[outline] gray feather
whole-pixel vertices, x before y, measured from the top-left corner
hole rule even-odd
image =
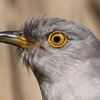
[[[58,18],[40,18],[42,19],[37,19],[28,23],[26,23],[23,29],[24,34],[27,39],[28,40],[32,42],[34,41],[38,42],[37,41],[45,47],[45,51],[38,48],[31,46],[27,48],[18,48],[18,52],[19,54],[22,58],[26,65],[30,67],[34,73],[35,74],[40,86],[43,97],[44,100],[100,100],[100,43],[92,33],[89,29],[82,25],[73,22]],[[53,32],[54,31],[59,31],[64,33],[69,39],[68,43],[62,47],[60,48],[55,48],[50,45],[47,40],[49,34]]]

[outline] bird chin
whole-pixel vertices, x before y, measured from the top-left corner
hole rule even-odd
[[[22,60],[27,66],[29,64],[31,59],[34,59],[35,51],[36,51],[36,47],[32,46],[28,46],[30,47],[25,48],[27,47],[18,47],[16,50],[18,57],[22,59]],[[30,51],[31,51],[31,52],[30,53]]]

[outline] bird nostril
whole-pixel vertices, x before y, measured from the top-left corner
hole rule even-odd
[[[24,36],[23,35],[23,32],[19,32],[18,35],[20,37]]]

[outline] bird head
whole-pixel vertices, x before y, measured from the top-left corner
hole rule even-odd
[[[72,72],[69,72],[78,69],[83,70],[83,71],[87,69],[77,66],[80,62],[84,62],[84,60],[92,54],[94,56],[93,51],[95,51],[95,49],[90,50],[95,44],[96,39],[89,29],[79,24],[73,22],[58,18],[39,18],[37,19],[29,21],[31,22],[26,22],[23,28],[19,31],[8,31],[0,32],[0,42],[11,44],[18,47],[17,50],[18,55],[22,58],[26,65],[30,67],[36,76],[39,81],[48,80],[46,81],[51,81],[60,80],[58,79],[62,76],[66,77],[70,76],[68,74]],[[65,75],[66,72],[66,76]]]

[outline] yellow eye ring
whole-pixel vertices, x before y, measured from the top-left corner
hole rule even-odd
[[[56,47],[61,47],[65,45],[68,41],[68,38],[61,32],[56,31],[52,33],[51,33],[48,38],[48,41],[51,46]]]

